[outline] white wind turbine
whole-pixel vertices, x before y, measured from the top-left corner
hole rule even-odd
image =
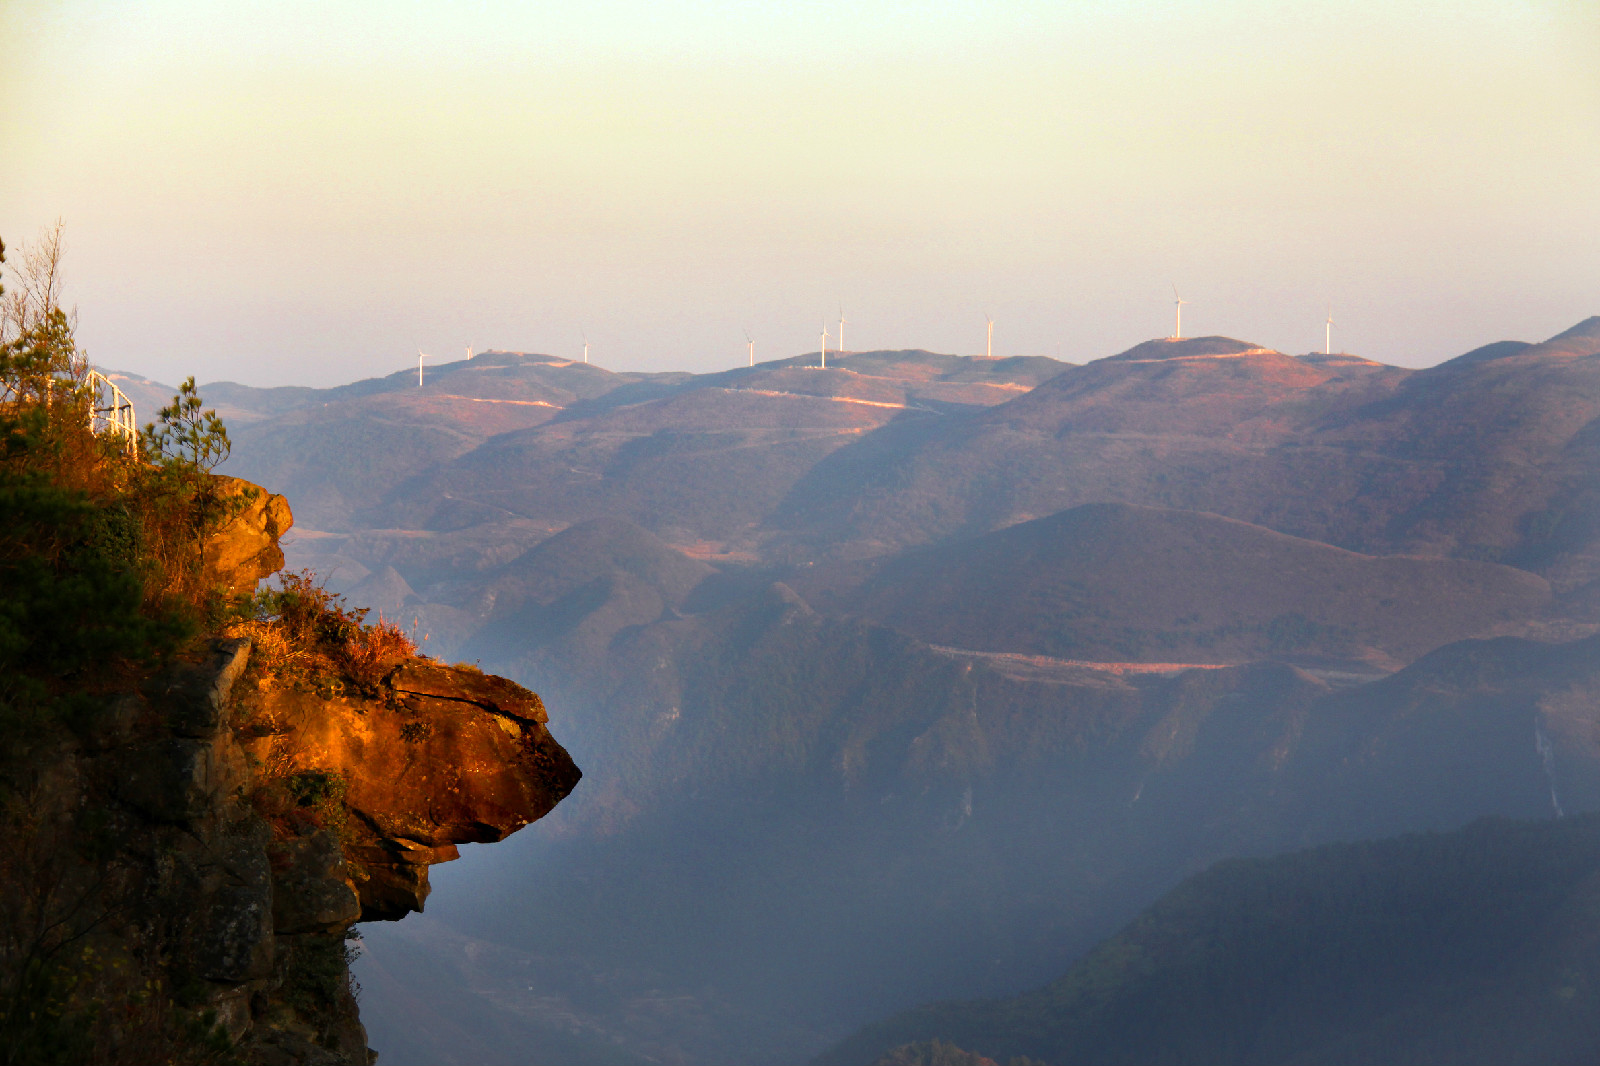
[[[826,341],[830,336],[826,329],[826,323],[824,323],[821,333],[820,346],[820,368],[826,369]]]
[[[753,353],[754,347],[753,340],[747,328],[744,332],[747,340],[748,360],[748,366],[754,367],[754,357]]]
[[[429,357],[418,347],[418,388],[423,387],[424,376],[423,363],[424,359]]]
[[[1331,355],[1331,327],[1333,323],[1331,312],[1331,305],[1330,305],[1325,325],[1325,355]]]
[[[586,334],[580,331],[580,335],[583,339],[583,360],[584,364],[589,364],[589,353],[590,345],[586,338]]]
[[[987,327],[986,354],[986,358],[992,358],[992,344],[994,320],[984,311]]]
[[[1181,340],[1182,336],[1181,331],[1181,309],[1184,304],[1189,302],[1182,299],[1179,295],[1174,283],[1173,288],[1175,300],[1176,315],[1174,340]]]
[[[846,322],[841,303],[839,321],[840,331],[837,338],[838,344],[838,352],[841,353],[845,350],[844,334],[844,329]]]

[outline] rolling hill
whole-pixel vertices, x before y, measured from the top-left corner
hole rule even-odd
[[[900,352],[853,353],[821,372],[802,357],[709,375],[623,375],[547,357],[494,353],[432,369],[422,390],[409,371],[328,391],[207,386],[234,426],[236,469],[290,489],[300,520],[285,549],[450,658],[477,659],[540,690],[587,774],[583,787],[524,844],[468,862],[472,877],[438,883],[423,936],[373,930],[370,949],[428,962],[382,970],[396,1030],[373,1033],[393,1062],[437,1058],[412,1041],[428,1009],[481,1020],[465,1059],[526,1062],[541,1032],[644,1061],[779,1062],[805,1057],[869,1021],[929,1000],[1007,995],[1045,983],[1180,880],[1222,859],[1422,829],[1452,830],[1484,814],[1528,818],[1600,809],[1595,713],[1600,574],[1594,567],[1599,338],[1592,322],[1540,345],[1494,344],[1434,369],[1412,372],[1349,356],[1292,356],[1224,338],[1151,343],[1083,365]]]
[[[1313,666],[1392,669],[1441,645],[1536,619],[1554,604],[1546,581],[1524,571],[1482,562],[1432,558],[1367,556],[1214,515],[1110,503],[1085,505],[978,537],[898,555],[839,603],[842,608],[937,644],[1090,660],[1231,663],[1274,657]]]
[[[772,522],[810,546],[851,542],[897,547],[980,533],[1089,502],[1125,502],[1215,513],[1294,535],[1372,554],[1427,554],[1508,562],[1545,573],[1561,592],[1599,578],[1596,449],[1600,428],[1600,322],[1597,317],[1536,346],[1496,346],[1493,359],[1478,353],[1423,371],[1406,371],[1359,360],[1292,357],[1223,338],[1147,343],[1118,356],[1073,367],[1012,402],[940,425],[899,424],[832,455],[795,487]]]
[[[1592,1061],[1600,1042],[1595,1012],[1600,1003],[1600,820],[1592,815],[1560,822],[1521,823],[1488,819],[1456,832],[1341,845],[1267,859],[1227,861],[1182,883],[1050,985],[1014,998],[927,1006],[867,1028],[815,1061],[839,1066],[863,1066],[898,1043],[942,1038],[998,1059],[1022,1054],[1053,1063],[1140,1064],[1574,1063]]]

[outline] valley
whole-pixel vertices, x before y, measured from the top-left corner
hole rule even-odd
[[[585,780],[569,800],[523,836],[440,871],[427,914],[368,933],[367,1021],[388,1062],[538,1061],[533,1047],[561,1048],[562,1062],[796,1062],[812,1057],[860,1026],[925,1002],[1016,994],[1054,979],[1174,885],[1220,860],[1462,825],[1487,815],[1542,820],[1600,807],[1600,318],[1538,344],[1497,343],[1421,371],[1345,356],[1292,356],[1226,337],[1154,342],[1081,364],[898,351],[786,360],[714,374],[622,374],[546,356],[493,352],[430,369],[324,390],[203,386],[228,419],[235,447],[226,470],[286,493],[298,518],[286,554],[448,661],[473,661],[540,691]]]

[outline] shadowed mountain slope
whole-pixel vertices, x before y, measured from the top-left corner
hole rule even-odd
[[[998,994],[1044,979],[1183,876],[1218,859],[1373,834],[1453,828],[1485,813],[1526,817],[1600,809],[1600,642],[1548,645],[1508,638],[1451,645],[1381,682],[1341,687],[1280,663],[1182,671],[1087,667],[1053,658],[944,652],[889,630],[819,614],[781,585],[700,614],[636,609],[638,588],[613,580],[603,601],[562,600],[525,634],[509,665],[562,705],[573,752],[595,770],[522,866],[434,909],[435,919],[471,937],[602,967],[631,995],[662,988],[743,1018],[749,1035],[684,1028],[678,1057],[702,1061],[783,1060],[759,1034],[786,1031],[820,1047],[832,1025],[959,992]]]
[[[1328,414],[1388,394],[1409,372],[1372,363],[1317,364],[1221,337],[1198,340],[1149,342],[1119,356],[1070,368],[1010,403],[938,424],[897,425],[831,457],[797,486],[772,521],[805,539],[860,540],[894,546],[981,532],[1086,502],[1111,500],[1212,511],[1278,528],[1284,524],[1262,520],[1267,497],[1289,493],[1277,507],[1325,506],[1301,498],[1286,481],[1304,475],[1320,488],[1346,496],[1341,455],[1306,452],[1289,460],[1273,451]]]
[[[1501,560],[1540,569],[1563,591],[1600,575],[1600,462],[1600,326],[1591,320],[1538,346],[1504,348],[1494,359],[1467,358],[1415,373],[1356,360],[1300,359],[1222,339],[1148,343],[1121,355],[1067,370],[1012,402],[936,426],[910,423],[888,427],[818,464],[785,500],[772,522],[809,546],[857,541],[876,550],[981,532],[1088,502],[1115,501],[1207,511],[1363,552],[1432,554]]]
[[[1329,423],[1319,435],[1355,454],[1376,451],[1430,475],[1430,483],[1390,510],[1387,538],[1435,553],[1497,559],[1547,574],[1560,591],[1600,576],[1600,319],[1590,319],[1544,343],[1509,351],[1492,359],[1456,359],[1417,373],[1398,386],[1393,396]]]
[[[1053,983],[1015,998],[930,1005],[867,1028],[816,1061],[856,1066],[905,1041],[944,1038],[999,1060],[1019,1054],[1054,1063],[1140,1064],[1405,1063],[1587,1063],[1600,1051],[1600,924],[1600,819],[1592,815],[1563,822],[1520,823],[1489,819],[1452,833],[1332,846],[1271,859],[1227,861],[1181,884]]]
[[[1273,656],[1320,665],[1369,661],[1391,669],[1443,644],[1534,618],[1552,603],[1545,580],[1509,567],[1471,561],[1361,555],[1218,516],[1119,504],[1090,504],[965,541],[905,554],[887,563],[843,604],[864,617],[894,626],[935,644],[1083,659],[1122,661],[1237,662]]]
[[[505,1062],[564,1017],[600,1044],[649,1061],[792,1062],[872,1019],[932,999],[1010,994],[1046,981],[1181,879],[1218,860],[1365,834],[1454,828],[1475,817],[1600,809],[1595,642],[1446,641],[1474,633],[1582,635],[1600,621],[1593,497],[1600,445],[1593,338],[1582,328],[1540,346],[1504,345],[1429,371],[1407,371],[1344,355],[1295,357],[1224,339],[1153,343],[1085,366],[891,352],[843,356],[824,373],[802,358],[710,375],[614,375],[569,364],[496,369],[572,393],[474,391],[491,373],[441,368],[420,391],[399,376],[342,399],[270,396],[277,409],[240,430],[239,462],[267,455],[346,524],[287,546],[296,563],[329,561],[347,586],[402,608],[439,653],[503,670],[544,692],[588,775],[581,790],[519,850],[495,853],[429,906],[460,959],[389,972],[420,1005],[470,993],[499,1044],[463,1056]]]
[[[705,597],[717,575],[636,527],[609,521],[574,527],[504,567],[509,587],[524,588],[463,650],[536,683],[562,713],[573,752],[592,769],[582,791],[547,825],[539,851],[430,913],[458,934],[543,958],[541,1018],[594,993],[553,979],[567,956],[610,975],[608,988],[625,999],[670,993],[684,1021],[667,1049],[659,1029],[627,1022],[627,1052],[701,1061],[782,1061],[771,1034],[785,1033],[786,1048],[821,1047],[841,1023],[969,989],[992,995],[1045,979],[1184,875],[1228,855],[1266,852],[1349,836],[1457,826],[1486,813],[1531,817],[1552,811],[1552,788],[1567,812],[1600,808],[1600,752],[1594,740],[1600,646],[1506,639],[1449,645],[1380,683],[1341,686],[1281,663],[1255,663],[1217,669],[1095,667],[1048,657],[940,650],[896,631],[816,611],[784,585]],[[406,976],[422,1001],[435,973]],[[591,1012],[592,1037],[621,1032]],[[516,1016],[496,1014],[496,1025],[518,1033]]]
[[[604,644],[622,627],[654,623],[675,610],[698,584],[717,573],[710,565],[688,558],[632,523],[604,517],[573,526],[543,542],[498,572],[492,582],[492,601],[484,623],[488,631],[473,643],[481,654],[509,655],[557,636]]]

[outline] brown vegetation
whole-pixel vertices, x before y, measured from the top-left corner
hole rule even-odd
[[[380,616],[375,623],[366,623],[367,609],[351,608],[306,572],[285,572],[278,576],[278,587],[255,594],[240,619],[227,626],[227,636],[248,638],[252,643],[255,666],[261,688],[300,684],[343,691],[346,687],[370,696],[386,673],[399,662],[416,654],[418,649],[399,627]]]

